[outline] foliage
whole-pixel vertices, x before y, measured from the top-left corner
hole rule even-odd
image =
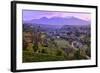
[[[23,52],[23,62],[37,62],[50,61],[56,61],[65,60],[63,56],[55,56],[48,54],[39,53],[35,53],[31,54],[33,53],[30,54],[30,52]]]

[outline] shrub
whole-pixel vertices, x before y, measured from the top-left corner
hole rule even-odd
[[[43,49],[42,48],[41,53],[47,53],[47,50],[45,49]]]

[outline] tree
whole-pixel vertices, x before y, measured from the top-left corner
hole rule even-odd
[[[57,50],[57,54],[55,55],[60,56],[61,56],[62,52],[61,54],[61,51]]]

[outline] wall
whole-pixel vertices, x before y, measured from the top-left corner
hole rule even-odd
[[[10,1],[12,0],[0,0],[0,73],[11,73],[10,70]],[[54,73],[58,72],[56,73],[99,73],[100,71],[100,67],[97,68],[91,68],[77,69],[72,69],[58,70],[46,71],[42,71],[34,72],[34,73]],[[72,4],[79,4],[94,5],[98,5],[100,9],[100,5],[98,4],[100,4],[99,0],[32,0],[35,1],[39,1],[54,2]],[[98,25],[98,28],[100,28],[100,25]],[[32,71],[28,73],[33,73]],[[100,33],[99,34],[98,36],[100,37]],[[97,51],[100,51],[100,49],[98,48],[99,50]],[[100,56],[100,52],[98,55]],[[99,39],[97,40],[100,40],[100,38]],[[100,29],[98,30],[100,31]],[[98,65],[100,66],[100,64]],[[99,11],[100,13],[100,10]],[[100,17],[99,18],[100,20]],[[99,43],[100,41],[98,42]],[[99,59],[100,61],[100,58]]]

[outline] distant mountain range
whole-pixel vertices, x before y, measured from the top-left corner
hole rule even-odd
[[[23,23],[37,24],[46,25],[60,25],[58,26],[63,25],[87,25],[92,24],[88,21],[84,20],[74,17],[65,17],[67,18],[59,17],[55,17],[49,18],[43,17],[39,19],[33,19],[29,21],[23,21]]]

